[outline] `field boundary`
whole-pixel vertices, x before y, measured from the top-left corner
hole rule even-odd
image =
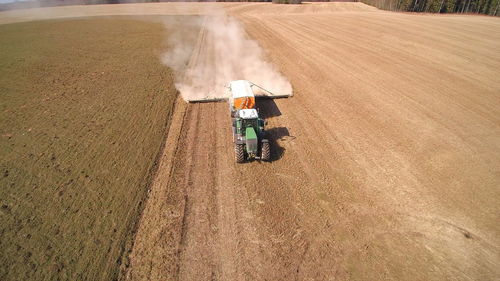
[[[161,215],[159,211],[164,209],[172,184],[172,177],[179,148],[180,137],[184,126],[189,105],[183,100],[182,96],[179,92],[174,104],[172,116],[165,141],[159,155],[158,166],[148,192],[144,208],[139,219],[136,230],[133,234],[133,242],[123,259],[126,263],[122,263],[120,270],[119,280],[132,280],[146,278],[150,279],[152,276],[140,276],[144,273],[144,268],[134,272],[134,268],[143,266],[147,263],[147,267],[151,267],[151,262],[146,256],[153,250],[150,246],[151,240],[156,241],[162,238],[159,236],[149,237],[152,233],[169,223],[160,219]],[[195,64],[198,59],[205,34],[205,29],[203,24],[198,36],[195,49],[194,49],[187,66],[186,71]],[[178,201],[180,210],[184,210],[185,198],[182,203]],[[179,217],[183,218],[185,214],[178,214]],[[150,268],[148,274],[152,274]]]
[[[166,145],[168,142],[175,112],[178,107],[179,99],[180,94],[177,91],[175,101],[170,106],[169,113],[167,119],[167,123],[165,127],[165,134],[153,164],[149,171],[146,180],[148,181],[145,198],[138,203],[139,214],[138,218],[134,223],[131,231],[123,245],[121,254],[118,262],[119,270],[119,277],[122,276],[123,271],[128,268],[129,262],[129,256],[133,249],[135,242],[135,238],[138,232],[145,208],[146,208],[149,197],[160,168],[163,159],[165,154]]]
[[[147,196],[144,202],[144,206],[133,233],[130,247],[127,247],[125,253],[121,259],[123,261],[120,266],[120,272],[118,280],[123,280],[128,279],[131,267],[131,263],[134,258],[134,252],[145,250],[148,249],[142,249],[138,250],[135,248],[142,248],[139,246],[138,236],[141,231],[141,227],[144,223],[145,217],[150,217],[146,215],[146,209],[151,208],[154,203],[150,199],[154,198],[156,194],[165,193],[171,184],[169,184],[178,148],[177,144],[179,141],[186,113],[187,105],[180,95],[178,94],[173,107],[173,113],[171,116],[168,128],[166,131],[166,137],[156,161],[156,169],[152,180],[147,191]],[[167,184],[161,179],[168,179]]]

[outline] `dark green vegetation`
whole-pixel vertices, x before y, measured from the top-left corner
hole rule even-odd
[[[471,13],[491,15],[496,16],[500,15],[499,7],[500,5],[500,0],[359,0],[362,2],[376,7],[381,9],[393,11],[420,12],[443,13]]]
[[[131,238],[141,211],[141,204],[146,197],[148,184],[155,167],[155,159],[161,147],[176,94],[170,70],[160,63],[159,56],[163,50],[166,33],[161,23],[141,21],[135,18],[115,17],[34,22],[4,25],[0,27],[0,280],[108,280],[117,278],[120,268],[124,263],[124,253],[130,248]]]

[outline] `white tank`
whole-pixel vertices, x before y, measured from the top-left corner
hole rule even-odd
[[[249,81],[245,80],[237,80],[229,82],[229,92],[230,90],[229,101],[230,105],[233,111],[241,109],[249,109],[254,108],[255,104],[255,99],[253,91],[251,87],[253,85]]]

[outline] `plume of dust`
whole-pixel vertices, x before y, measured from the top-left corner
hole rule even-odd
[[[206,17],[180,23],[181,28],[175,28],[169,37],[168,44],[169,50],[162,55],[162,62],[175,71],[176,80],[175,85],[185,100],[208,98],[222,98],[227,97],[227,91],[224,86],[229,82],[235,80],[248,80],[275,94],[292,94],[292,87],[289,81],[269,62],[265,60],[264,54],[258,43],[247,36],[242,26],[237,20],[222,13],[218,13]],[[193,30],[199,30],[199,32],[186,32],[186,28]],[[167,30],[172,25],[171,21],[166,23]],[[255,94],[259,94],[260,89],[254,87]]]

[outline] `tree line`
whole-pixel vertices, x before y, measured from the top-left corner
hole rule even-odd
[[[351,0],[354,1],[359,1],[383,10],[410,12],[445,13],[455,13],[482,14],[496,16],[500,16],[499,6],[500,0]],[[38,7],[46,7],[68,5],[112,4],[123,3],[146,2],[184,1],[203,2],[209,1],[226,2],[271,2],[279,4],[300,4],[302,0],[37,0],[33,1],[19,1],[10,3],[0,4],[0,11],[3,10]]]
[[[496,16],[500,15],[499,7],[500,3],[500,0],[358,0],[361,2],[381,9],[393,11],[414,12],[443,13],[467,13],[482,14]]]

